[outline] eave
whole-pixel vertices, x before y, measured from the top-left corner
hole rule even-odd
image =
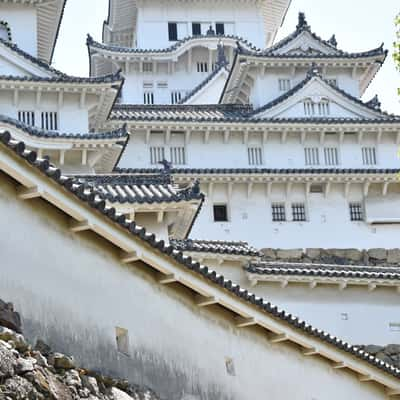
[[[147,232],[133,222],[115,213],[114,209],[106,208],[104,202],[96,201],[91,195],[85,195],[82,185],[74,184],[74,181],[61,176],[60,171],[50,166],[46,160],[37,160],[35,153],[25,151],[24,145],[10,139],[9,135],[1,134],[0,169],[19,185],[17,192],[20,200],[33,198],[22,196],[27,193],[53,205],[71,219],[70,225],[73,235],[83,230],[93,231],[121,252],[121,262],[130,262],[143,261],[145,267],[157,277],[160,285],[172,283],[180,290],[182,286],[193,295],[193,306],[201,307],[218,304],[233,313],[232,330],[249,329],[253,326],[265,333],[265,337],[271,344],[288,343],[303,356],[321,356],[330,363],[333,369],[340,367],[341,373],[349,373],[354,378],[369,385],[373,382],[382,395],[395,396],[400,393],[400,370],[378,359],[361,349],[337,338],[322,330],[317,329],[301,320],[241,288],[217,273],[193,261]]]

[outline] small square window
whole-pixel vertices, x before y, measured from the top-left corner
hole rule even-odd
[[[213,208],[214,221],[217,222],[227,222],[228,220],[227,205],[223,205],[221,204],[219,205],[214,205]]]
[[[272,204],[272,220],[275,222],[281,222],[286,221],[286,217],[285,204],[281,203],[274,203],[276,204]]]
[[[364,217],[363,208],[361,203],[357,202],[358,203],[351,203],[349,204],[350,218],[351,221],[363,221]]]
[[[306,215],[305,204],[301,203],[296,203],[292,204],[292,213],[293,221],[299,222],[304,221],[306,221]]]

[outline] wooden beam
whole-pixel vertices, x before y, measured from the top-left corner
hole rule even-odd
[[[365,382],[372,381],[373,379],[371,375],[359,375],[359,381],[361,382]]]
[[[344,362],[335,362],[332,366],[332,368],[337,369],[341,369],[346,368],[346,366]]]
[[[87,220],[81,221],[77,221],[71,218],[69,226],[71,232],[79,232],[86,231],[91,229],[91,227],[88,221]]]
[[[36,187],[27,188],[23,186],[19,186],[17,189],[17,197],[22,200],[28,200],[40,197],[41,195],[37,187],[35,186]]]
[[[395,396],[400,395],[400,388],[396,389],[387,389],[386,393],[388,397],[389,396]]]
[[[303,350],[303,355],[306,356],[310,356],[317,355],[319,354],[316,348],[308,348]]]
[[[126,264],[137,261],[140,259],[137,253],[135,252],[121,252],[120,256],[120,260],[121,262]]]
[[[269,341],[272,343],[279,343],[285,341],[286,341],[290,338],[288,338],[287,334],[283,333],[281,334],[275,334],[270,336]]]
[[[255,318],[249,318],[237,317],[235,318],[236,322],[236,327],[241,328],[242,328],[255,325],[256,323],[256,322]]]
[[[158,276],[158,283],[163,284],[168,284],[176,282],[177,280],[174,274],[167,274],[167,275],[160,273]]]
[[[218,303],[215,297],[209,297],[203,296],[198,294],[198,295],[195,296],[195,301],[196,305],[200,307],[204,307]]]

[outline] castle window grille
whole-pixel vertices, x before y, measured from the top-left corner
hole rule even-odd
[[[363,221],[364,218],[364,214],[362,204],[358,202],[354,203],[349,203],[350,219],[352,221]]]
[[[318,165],[320,164],[319,157],[319,149],[316,147],[310,147],[304,149],[305,155],[305,162],[306,166],[313,166]]]
[[[150,105],[154,104],[154,92],[152,91],[145,91],[144,94],[144,104],[146,105]]]
[[[148,73],[154,72],[153,71],[153,63],[151,62],[143,62],[143,72]]]
[[[263,163],[263,159],[262,148],[260,147],[249,147],[248,150],[248,161],[249,165],[262,165]]]
[[[54,130],[58,130],[58,113],[56,112],[42,112],[41,115],[41,128],[44,130],[50,130],[50,131]]]
[[[376,149],[375,147],[363,147],[362,150],[362,160],[364,165],[375,165],[377,164]]]
[[[197,72],[202,73],[207,73],[208,71],[208,63],[206,62],[197,62]]]
[[[162,161],[165,160],[165,151],[164,147],[155,146],[151,146],[153,147],[150,147],[150,163],[154,165],[157,164]]]
[[[338,165],[339,165],[338,149],[334,147],[330,148],[324,148],[324,153],[325,165],[331,166]]]
[[[182,100],[183,96],[183,92],[181,91],[172,91],[171,94],[171,104],[177,104]]]
[[[291,89],[291,83],[290,79],[279,79],[278,81],[279,87],[279,91],[287,91]]]
[[[170,161],[175,165],[182,165],[186,164],[186,159],[185,148],[180,146],[176,146],[178,147],[171,147],[170,150]]]
[[[301,203],[295,203],[293,204],[292,205],[292,215],[293,221],[298,222],[306,221],[306,211],[305,204]]]
[[[306,100],[303,102],[304,110],[304,114],[307,116],[314,116],[315,114],[315,104],[310,100]]]
[[[271,205],[272,213],[272,220],[275,222],[281,222],[286,221],[286,215],[285,204],[281,203],[275,203]]]
[[[29,126],[34,126],[35,124],[35,112],[33,111],[18,111],[18,120],[23,123]]]
[[[321,116],[329,116],[330,114],[330,105],[328,101],[323,101],[317,104],[318,108],[318,115]]]

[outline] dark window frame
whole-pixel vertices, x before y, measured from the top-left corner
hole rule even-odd
[[[178,34],[177,23],[175,22],[168,22],[168,37],[169,41],[178,41]]]
[[[192,35],[195,36],[200,36],[201,34],[201,23],[197,22],[193,22],[192,25]]]
[[[292,218],[294,222],[306,222],[307,220],[307,218],[306,207],[304,203],[292,203],[291,207],[292,209]]]
[[[227,204],[213,204],[213,218],[214,222],[229,222],[228,208]],[[219,212],[222,212],[222,214],[218,215]]]
[[[349,204],[350,220],[353,222],[357,222],[364,221],[364,208],[362,203],[360,202],[350,202]]]
[[[272,221],[275,222],[285,222],[287,221],[286,214],[286,208],[284,203],[272,203],[271,207],[272,217]]]
[[[216,35],[225,35],[225,24],[221,22],[219,22],[215,24],[215,29]]]

